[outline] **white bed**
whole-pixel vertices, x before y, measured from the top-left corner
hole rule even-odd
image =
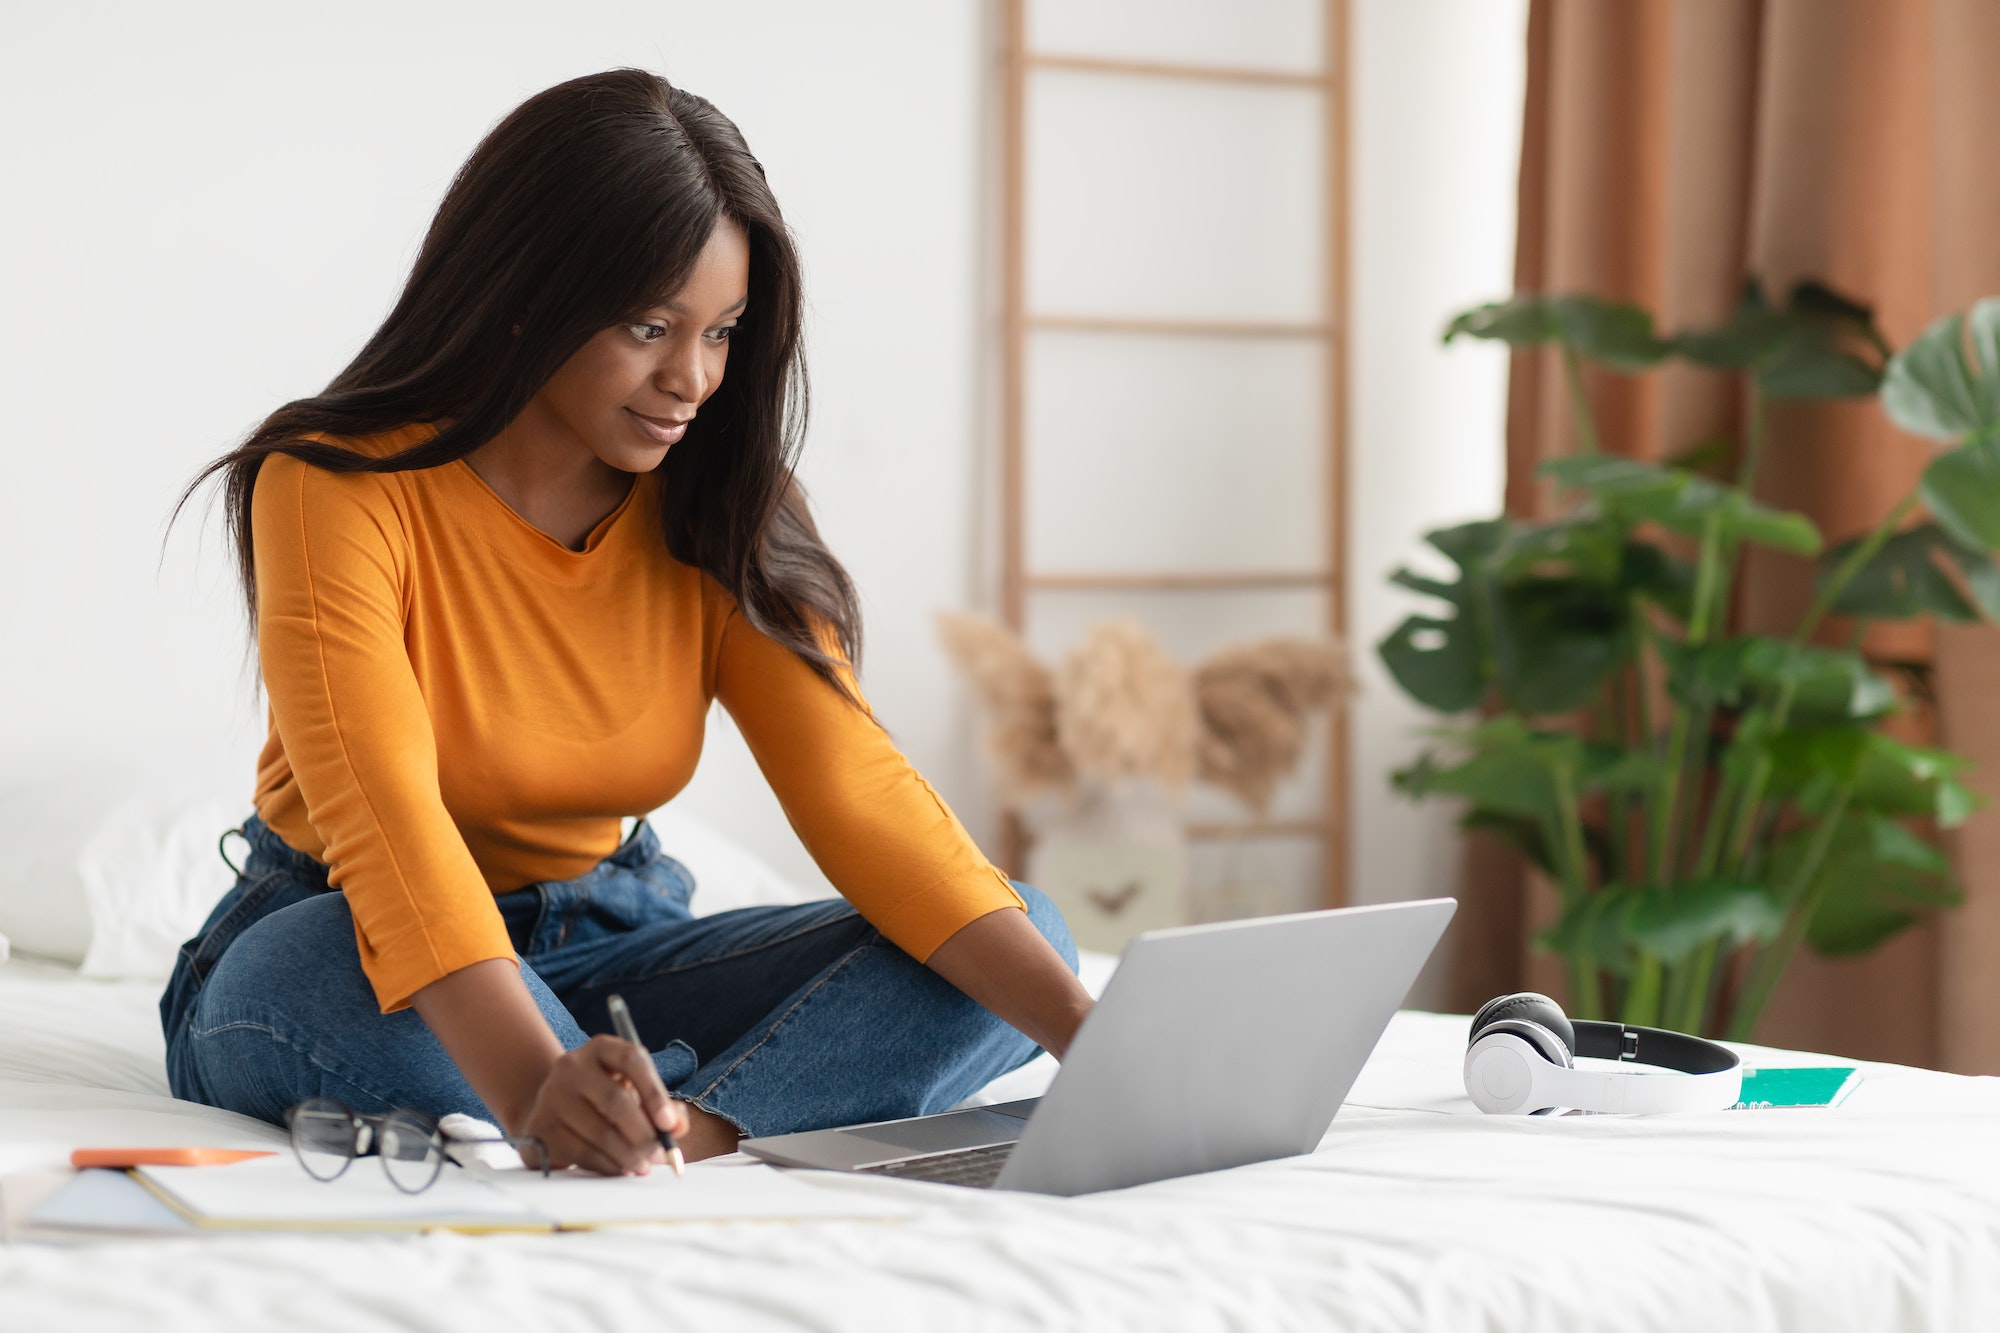
[[[0,1329],[294,1330],[911,1329],[1021,1328],[1471,1330],[1859,1330],[2000,1329],[2000,1084],[1882,1065],[1841,1109],[1651,1119],[1504,1120],[1477,1116],[1456,1085],[1464,1019],[1408,1012],[1398,1017],[1316,1155],[1073,1201],[823,1176],[827,1188],[891,1191],[921,1203],[903,1223],[735,1224],[536,1237],[323,1238],[226,1236],[54,1246],[17,1241],[0,1247]],[[55,1170],[75,1144],[205,1143],[255,1147],[280,1138],[271,1128],[166,1096],[151,981],[100,981],[19,959],[0,968],[0,1173]],[[1190,1068],[1190,1096],[1215,1095]]]
[[[1504,1120],[1478,1116],[1457,1086],[1465,1019],[1409,1012],[1396,1019],[1315,1155],[1072,1201],[815,1173],[824,1189],[887,1191],[916,1208],[905,1222],[705,1225],[541,1237],[340,1238],[214,1235],[172,1240],[0,1244],[0,1332],[134,1328],[229,1333],[298,1330],[916,1329],[1345,1329],[1437,1333],[1692,1330],[1888,1333],[1919,1329],[2000,1330],[2000,1083],[1883,1065],[1836,1111],[1747,1112],[1673,1118]],[[214,854],[214,834],[238,813],[230,794],[159,785],[113,803],[99,774],[67,787],[47,781],[0,794],[0,935],[71,964],[0,963],[0,1185],[9,1204],[45,1187],[75,1146],[280,1144],[276,1129],[167,1096],[155,1000],[175,950],[230,881]],[[674,808],[652,815],[666,845],[696,872],[696,911],[805,897],[748,851]],[[1034,1095],[1054,1071],[1047,1058],[987,1089],[980,1101]],[[1221,1096],[1190,1054],[1189,1096]],[[1085,984],[1101,987],[1111,960],[1089,960]],[[1806,1058],[1758,1052],[1763,1064]]]

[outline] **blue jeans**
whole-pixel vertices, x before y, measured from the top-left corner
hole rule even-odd
[[[758,1135],[936,1112],[1034,1057],[1040,1048],[887,940],[844,901],[740,909],[696,919],[688,907],[696,885],[684,866],[661,853],[651,827],[641,823],[625,844],[573,881],[538,883],[497,897],[531,994],[566,1050],[611,1029],[604,997],[621,992],[665,1082],[675,1095]],[[365,1113],[406,1107],[438,1116],[457,1111],[495,1120],[413,1008],[383,1015],[363,973],[346,898],[327,884],[327,870],[252,817],[243,828],[251,849],[237,883],[182,952],[161,1004],[173,1094],[280,1124],[287,1107],[314,1096],[334,1097]],[[1075,968],[1075,949],[1058,911],[1037,890],[1017,884],[1033,923]]]

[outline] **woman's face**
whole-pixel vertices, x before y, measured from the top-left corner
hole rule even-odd
[[[726,217],[715,227],[684,286],[665,303],[642,312],[635,323],[617,325],[599,332],[556,371],[537,396],[543,412],[607,466],[633,474],[656,469],[703,403],[720,385],[727,359],[729,337],[747,303],[749,242],[741,225]]]

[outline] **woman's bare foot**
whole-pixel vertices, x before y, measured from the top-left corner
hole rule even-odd
[[[687,1160],[696,1161],[733,1152],[742,1136],[730,1121],[687,1103],[682,1103],[690,1118],[691,1124],[688,1133],[680,1136],[678,1141]]]

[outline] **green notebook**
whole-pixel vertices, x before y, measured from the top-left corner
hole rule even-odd
[[[1843,1100],[1860,1081],[1860,1070],[1851,1066],[1744,1069],[1740,1099],[1734,1109],[1765,1109],[1833,1106]]]

